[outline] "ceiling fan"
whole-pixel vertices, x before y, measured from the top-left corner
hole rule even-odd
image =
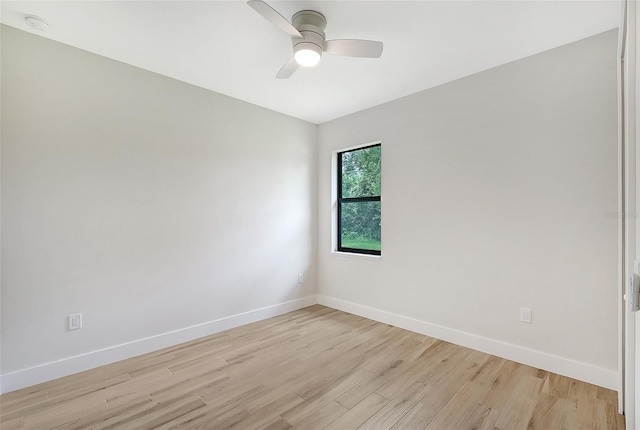
[[[321,13],[309,10],[302,10],[293,15],[291,23],[274,9],[262,0],[249,0],[247,4],[261,15],[292,38],[294,56],[288,60],[276,75],[277,79],[287,79],[300,67],[312,67],[318,63],[323,52],[345,56],[369,58],[379,58],[383,50],[383,43],[378,41],[353,39],[325,40],[326,19]]]

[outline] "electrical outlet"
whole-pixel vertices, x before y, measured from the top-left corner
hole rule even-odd
[[[77,314],[73,314],[68,316],[68,330],[74,330],[82,328],[82,315],[83,314],[79,313]]]
[[[302,284],[304,281],[304,276],[301,272],[298,276],[298,284]]]
[[[532,310],[528,308],[520,308],[520,321],[525,323],[529,323],[529,325],[532,321]]]

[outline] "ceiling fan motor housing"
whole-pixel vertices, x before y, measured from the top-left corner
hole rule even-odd
[[[325,48],[325,35],[324,30],[326,26],[326,20],[324,16],[318,12],[307,10],[297,12],[293,17],[292,22],[293,26],[301,33],[304,38],[292,38],[294,53],[303,49],[307,49],[315,51],[321,55]]]

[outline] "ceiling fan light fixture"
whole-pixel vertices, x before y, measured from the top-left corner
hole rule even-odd
[[[297,44],[294,48],[294,56],[295,60],[300,66],[305,67],[311,67],[315,66],[319,63],[322,53],[322,49],[317,45],[313,43],[303,42]]]
[[[312,67],[318,64],[324,52],[343,56],[367,58],[380,58],[383,48],[383,43],[378,41],[355,39],[344,39],[326,40],[325,31],[327,21],[323,14],[312,10],[302,10],[295,13],[290,22],[274,9],[262,0],[249,0],[248,5],[270,22],[281,30],[291,36],[294,56],[289,58],[276,75],[276,79],[288,79],[300,67]]]

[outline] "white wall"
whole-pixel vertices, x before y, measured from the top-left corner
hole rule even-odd
[[[316,126],[287,116],[4,26],[2,30],[2,310],[2,372],[5,391],[172,342],[252,319],[244,316],[229,324],[206,326],[138,348],[120,349],[120,353],[75,357],[67,367],[63,362],[71,357],[287,302],[295,302],[255,314],[256,319],[316,301]],[[66,331],[66,315],[82,311],[85,328],[72,332]],[[305,273],[305,284],[297,284],[298,273]]]
[[[617,210],[616,30],[614,30],[382,105],[319,126],[318,179],[319,294],[321,302],[426,332],[480,349],[617,389],[617,324],[616,297],[617,219],[604,216]],[[331,153],[338,149],[381,139],[382,145],[382,259],[355,258],[331,253]],[[519,307],[533,308],[533,324],[519,323]]]

